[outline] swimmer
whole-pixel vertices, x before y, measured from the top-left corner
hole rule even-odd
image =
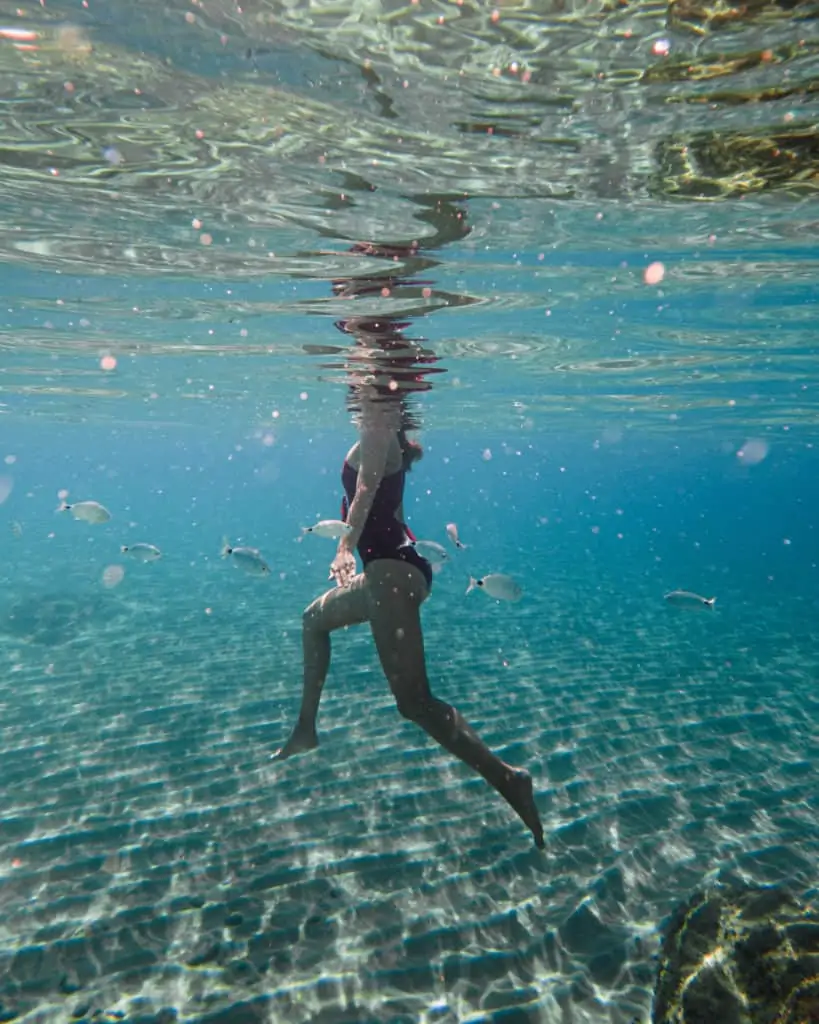
[[[482,776],[509,804],[532,833],[536,846],[543,849],[544,839],[529,772],[505,763],[485,745],[457,710],[433,695],[428,681],[419,608],[429,594],[433,576],[430,564],[412,545],[413,537],[403,518],[403,494],[407,472],[422,455],[420,445],[408,439],[401,413],[378,401],[362,401],[359,417],[359,439],[348,452],[343,464],[342,481],[345,492],[341,515],[351,528],[341,539],[329,573],[338,585],[310,604],[303,614],[303,692],[298,720],[286,744],[273,757],[278,761],[318,747],[316,720],[320,699],[330,664],[331,631],[368,621],[387,681],[395,698],[399,713],[425,730],[430,737]],[[363,562],[363,572],[356,573],[355,549]]]

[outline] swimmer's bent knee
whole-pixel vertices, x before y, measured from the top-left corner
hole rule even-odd
[[[421,702],[400,697],[396,699],[396,706],[400,715],[407,720],[417,722],[423,713]]]
[[[396,706],[399,713],[402,717],[417,724],[423,725],[427,721],[443,712],[446,721],[453,710],[447,705],[433,697],[424,698],[415,696],[396,696]]]
[[[304,609],[302,615],[302,625],[304,629],[316,628],[317,622],[321,608],[320,603],[320,599],[317,599]]]

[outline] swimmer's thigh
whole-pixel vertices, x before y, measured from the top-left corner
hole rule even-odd
[[[318,630],[322,632],[331,632],[341,628],[366,622],[369,616],[368,582],[364,573],[357,575],[348,587],[333,587],[311,603],[304,611],[303,622],[305,628]]]
[[[400,705],[403,699],[412,695],[419,696],[428,693],[423,637],[420,619],[420,606],[428,595],[427,583],[422,572],[416,566],[395,559],[378,559],[368,564],[365,574],[367,578],[368,617],[382,666],[391,688]]]

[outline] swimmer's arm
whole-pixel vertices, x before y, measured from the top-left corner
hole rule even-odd
[[[392,434],[387,430],[377,427],[362,430],[359,445],[359,464],[356,491],[349,508],[346,521],[351,528],[342,538],[338,548],[353,551],[357,545],[371,509],[377,489],[384,475]]]

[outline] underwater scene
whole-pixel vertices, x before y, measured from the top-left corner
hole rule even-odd
[[[810,0],[587,0],[0,0],[0,1023],[27,1024],[818,1024],[819,996],[819,7]]]

